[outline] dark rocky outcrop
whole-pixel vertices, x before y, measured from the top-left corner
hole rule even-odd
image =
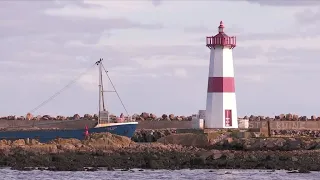
[[[45,144],[40,143],[34,140],[0,141],[0,166],[5,167],[9,166],[14,169],[25,170],[31,170],[37,167],[44,170],[92,171],[97,170],[101,167],[105,167],[109,170],[118,169],[129,169],[134,168],[157,169],[207,168],[216,169],[226,168],[239,169],[277,169],[298,170],[294,172],[306,173],[310,171],[320,171],[318,164],[320,160],[319,140],[308,138],[255,138],[241,139],[233,137],[228,133],[220,132],[211,136],[207,136],[203,134],[172,134],[161,138],[156,143],[136,143],[125,137],[118,136],[107,133],[99,134],[93,134],[87,139],[82,141],[74,139],[57,139]],[[174,142],[179,144],[170,144]]]
[[[159,139],[166,136],[173,134],[176,134],[177,130],[175,129],[154,129],[156,130],[150,129],[142,129],[140,130],[136,130],[136,131],[131,139],[136,142],[155,142]]]

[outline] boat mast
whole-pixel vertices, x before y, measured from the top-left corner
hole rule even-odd
[[[100,58],[100,59],[97,63],[97,64],[99,67],[99,77],[98,75],[99,79],[99,99],[98,114],[98,124],[100,124],[101,115],[102,95],[103,91],[102,86],[102,62],[100,61],[104,60]]]
[[[99,66],[99,111],[98,124],[102,123],[101,122],[101,113],[99,112],[103,111],[103,114],[107,113],[107,121],[109,124],[109,113],[107,112],[106,111],[104,99],[104,95],[103,80],[102,76],[103,66],[102,62],[103,60],[101,57],[100,59],[97,63]]]

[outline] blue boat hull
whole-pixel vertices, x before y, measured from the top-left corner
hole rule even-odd
[[[10,131],[0,131],[0,139],[12,140],[21,139],[36,139],[41,142],[44,143],[53,140],[57,138],[73,138],[81,140],[85,139],[85,128],[81,129],[75,129],[57,130],[51,129],[53,130],[32,130]],[[100,127],[90,128],[88,130],[89,134],[96,133],[102,133],[107,132],[118,135],[123,136],[130,138],[132,137],[137,127],[137,123],[127,123],[129,124],[123,123],[118,124],[120,125],[113,125],[104,127]]]

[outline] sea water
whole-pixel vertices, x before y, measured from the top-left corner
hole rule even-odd
[[[58,180],[88,180],[92,179],[97,180],[142,180],[146,179],[151,180],[171,180],[169,179],[178,180],[234,180],[232,179],[241,180],[239,179],[251,180],[316,180],[320,179],[320,172],[313,172],[305,174],[292,173],[288,173],[284,170],[274,171],[274,172],[266,170],[196,170],[146,170],[140,171],[137,169],[130,171],[122,171],[118,170],[114,171],[100,171],[90,172],[86,171],[70,172],[64,172],[42,171],[37,170],[31,171],[19,171],[7,169],[0,169],[0,173],[1,179],[8,180]]]

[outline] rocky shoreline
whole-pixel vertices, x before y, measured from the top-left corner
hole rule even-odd
[[[178,133],[176,129],[154,129],[156,130],[150,129],[142,129],[140,130],[136,130],[131,140],[135,142],[146,142],[144,143],[151,142],[155,142],[159,139],[163,137],[169,136],[170,135]]]
[[[59,121],[70,120],[79,120],[83,119],[96,121],[98,119],[98,115],[96,114],[85,114],[82,116],[78,115],[80,114],[75,114],[72,116],[64,116],[60,115],[56,116],[46,115],[34,115],[30,113],[29,113],[25,116],[19,116],[13,115],[0,117],[0,120],[30,120],[34,121],[47,120],[55,120]],[[191,121],[191,116],[179,116],[172,114],[163,114],[159,117],[152,113],[148,113],[144,112],[140,114],[134,114],[131,116],[131,120],[138,121]],[[110,120],[112,121],[116,121],[116,119],[120,117],[113,114],[110,114]],[[128,117],[124,117],[128,120],[129,120]]]
[[[159,138],[157,142],[149,143],[137,143],[127,138],[108,133],[98,134],[93,134],[87,139],[82,141],[74,139],[59,139],[43,144],[33,140],[0,141],[0,167],[11,167],[18,170],[32,170],[37,167],[41,170],[64,171],[93,171],[101,168],[109,170],[119,169],[128,170],[133,168],[144,169],[184,169],[188,168],[193,169],[266,169],[275,170],[279,169],[294,170],[298,172],[320,171],[319,160],[320,162],[320,139],[306,138],[240,138],[232,137],[232,134],[227,132],[218,132],[212,135],[183,133],[184,134],[172,134]]]
[[[56,116],[46,115],[33,115],[29,113],[25,116],[19,116],[13,115],[0,117],[0,120],[32,120],[36,121],[45,120],[55,120],[59,121],[68,120],[79,120],[83,119],[92,120],[97,120],[98,118],[97,114],[85,114],[82,116],[78,115],[80,114],[75,114],[72,116],[64,116],[60,115]],[[307,117],[309,116],[301,116],[296,114],[290,113],[286,113],[288,114],[282,114],[274,116],[275,117],[256,115],[252,115],[241,117],[238,118],[241,119],[247,119],[250,121],[320,121],[320,115],[319,117],[314,115]],[[163,114],[160,116],[158,116],[153,113],[142,112],[141,114],[134,114],[131,116],[132,120],[139,121],[191,121],[193,115],[184,116],[171,114]],[[110,114],[111,121],[112,120],[116,120],[119,116],[113,115],[115,114]]]

